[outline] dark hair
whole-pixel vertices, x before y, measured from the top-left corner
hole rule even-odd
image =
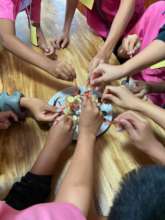
[[[120,189],[114,200],[114,202],[109,215],[108,220],[165,220],[165,166],[154,166],[150,166],[138,169],[131,172],[125,176],[121,184]]]

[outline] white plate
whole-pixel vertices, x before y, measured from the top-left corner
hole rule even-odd
[[[53,105],[57,106],[60,105],[64,105],[66,101],[65,101],[68,96],[74,96],[75,92],[75,88],[73,87],[69,87],[55,94],[49,101],[49,105]],[[112,120],[112,106],[111,104],[107,104],[103,103],[104,104],[101,104],[100,108],[103,113],[105,121],[103,122],[97,135],[98,136],[104,133],[109,127]],[[78,134],[78,124],[74,130],[73,139],[73,140],[77,140]],[[80,87],[80,94],[82,94],[86,91],[85,87]],[[98,98],[101,95],[98,92],[94,92],[94,95],[97,95]]]

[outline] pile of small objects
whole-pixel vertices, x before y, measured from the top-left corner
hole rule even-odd
[[[94,102],[97,103],[98,107],[100,106],[99,101],[97,96],[95,95],[89,90],[90,91],[86,91],[82,94],[75,94],[75,96],[72,96],[70,95],[65,98],[65,102],[64,105],[60,105],[57,100],[56,108],[57,106],[57,111],[62,114],[66,115],[70,115],[72,117],[74,125],[74,127],[78,124],[79,120],[79,118],[81,111],[81,104],[84,96],[89,97],[91,97]]]

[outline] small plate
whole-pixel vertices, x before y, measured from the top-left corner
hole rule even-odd
[[[75,94],[75,88],[73,87],[69,87],[55,94],[49,101],[49,105],[62,106],[65,104],[65,101],[68,96],[74,96]],[[112,120],[112,105],[110,104],[106,104],[104,103],[100,105],[100,108],[103,113],[104,117],[104,122],[103,122],[97,135],[98,136],[102,134],[110,127],[110,123]],[[74,130],[73,139],[73,140],[77,140],[78,134],[78,124]],[[79,87],[80,93],[80,95],[85,94],[83,93],[87,90],[86,89],[85,87]],[[93,94],[98,97],[100,97],[100,94],[98,92],[94,91]]]

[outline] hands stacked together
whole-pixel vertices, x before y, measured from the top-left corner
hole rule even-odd
[[[103,116],[99,109],[98,108],[96,103],[89,97],[84,97],[84,99],[82,103],[82,105],[79,123],[79,133],[85,137],[87,137],[90,135],[94,137],[92,138],[95,138],[101,125],[103,121]],[[72,135],[73,131],[72,127],[73,125],[72,118],[69,116],[64,115],[66,116],[60,116],[57,121],[54,122],[50,130],[47,140],[48,141],[52,143],[55,143],[57,139],[60,141],[65,142],[67,142],[63,144],[66,146],[72,141]]]

